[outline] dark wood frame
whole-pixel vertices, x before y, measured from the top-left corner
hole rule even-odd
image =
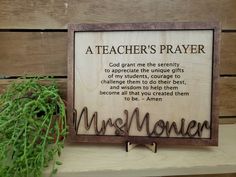
[[[70,24],[68,27],[68,90],[67,101],[68,99],[67,112],[68,119],[70,138],[70,142],[85,142],[108,143],[124,143],[128,141],[130,142],[143,144],[148,143],[155,142],[162,145],[192,145],[201,146],[205,145],[212,146],[218,146],[218,97],[219,93],[218,84],[219,71],[220,31],[220,27],[218,23],[212,22],[204,23],[186,22],[159,22],[157,23],[139,23],[107,24]],[[74,41],[74,36],[75,32],[95,32],[100,31],[104,32],[109,31],[159,31],[161,30],[167,30],[165,31],[174,30],[213,30],[213,35],[212,76],[211,106],[211,131],[210,138],[170,138],[160,137],[156,138],[152,137],[128,136],[115,136],[106,135],[108,136],[86,135],[77,135],[73,127],[74,105]]]

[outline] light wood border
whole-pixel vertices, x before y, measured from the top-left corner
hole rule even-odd
[[[143,144],[148,143],[155,142],[159,145],[188,145],[201,146],[205,145],[212,146],[218,146],[218,115],[219,93],[218,84],[219,72],[220,32],[220,27],[219,23],[213,22],[206,23],[188,22],[159,22],[157,23],[142,23],[102,24],[72,24],[68,25],[68,84],[68,91],[67,95],[68,100],[67,111],[69,130],[69,136],[70,142],[101,143],[124,143],[128,141],[135,143],[141,143]],[[160,137],[156,138],[152,137],[130,136],[112,136],[80,135],[76,135],[73,125],[73,118],[75,114],[74,107],[74,43],[75,37],[74,39],[75,32],[96,32],[100,31],[104,32],[109,31],[159,31],[162,30],[213,30],[213,39],[212,72],[212,77],[211,106],[211,131],[210,138],[170,138]]]

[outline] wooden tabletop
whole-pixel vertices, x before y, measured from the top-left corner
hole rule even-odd
[[[219,138],[219,147],[158,147],[158,150],[156,154],[142,146],[138,146],[129,152],[125,152],[125,146],[121,145],[66,145],[64,150],[60,159],[63,163],[63,165],[59,167],[58,173],[56,177],[75,177],[79,176],[82,177],[86,176],[103,177],[130,176],[128,177],[137,176],[166,176],[177,175],[200,174],[232,173],[236,173],[236,124],[229,125],[220,125]]]

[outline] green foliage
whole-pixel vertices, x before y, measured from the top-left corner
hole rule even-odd
[[[67,133],[66,117],[64,104],[58,93],[58,89],[54,81],[47,85],[43,85],[39,83],[39,79],[26,79],[20,82],[11,84],[5,92],[0,97],[0,177],[41,177],[44,168],[50,165],[51,160],[53,165],[52,174],[54,174],[57,170],[55,165],[61,165],[61,162],[56,161],[55,157],[60,154],[64,144],[64,140]]]

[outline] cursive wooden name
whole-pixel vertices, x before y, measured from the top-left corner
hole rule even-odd
[[[150,114],[147,112],[142,119],[141,117],[140,119],[139,108],[135,108],[130,116],[128,110],[124,110],[125,119],[117,118],[113,120],[110,117],[106,120],[102,120],[102,123],[100,127],[98,127],[98,113],[94,112],[90,120],[88,114],[88,108],[84,106],[78,118],[76,115],[73,120],[74,127],[78,136],[78,131],[81,124],[81,120],[84,119],[84,126],[87,131],[93,127],[96,135],[105,135],[108,126],[114,128],[114,134],[118,136],[128,136],[130,131],[131,126],[136,120],[136,127],[139,132],[143,131],[143,128],[146,132],[147,136],[152,137],[160,137],[162,136],[167,137],[171,137],[172,132],[183,137],[195,137],[197,138],[202,137],[203,130],[210,130],[210,124],[208,121],[198,122],[195,120],[191,120],[190,122],[186,123],[184,118],[181,119],[179,127],[175,121],[171,122],[160,119],[152,126],[150,124]]]

